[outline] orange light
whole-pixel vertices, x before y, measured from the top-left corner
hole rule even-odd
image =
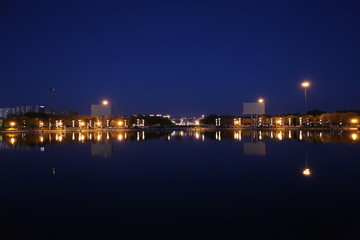
[[[10,126],[13,127],[17,124],[14,122],[10,122]]]
[[[303,171],[303,175],[306,176],[310,176],[311,174],[310,170],[311,169],[307,168]]]
[[[353,124],[358,124],[359,123],[358,119],[351,119],[350,123],[351,122]]]
[[[310,82],[306,81],[304,82],[302,82],[301,86],[305,88],[309,87],[310,86]]]
[[[351,139],[354,141],[358,140],[358,134],[354,133],[352,134],[351,135]]]
[[[103,100],[102,103],[104,105],[108,105],[110,103],[106,100]]]
[[[118,126],[123,126],[123,121],[118,121]]]

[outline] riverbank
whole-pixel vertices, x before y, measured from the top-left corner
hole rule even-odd
[[[0,133],[57,133],[64,132],[62,133],[83,132],[119,132],[154,131],[176,131],[183,130],[200,131],[204,131],[211,130],[209,131],[218,130],[245,130],[272,131],[295,130],[295,131],[300,130],[323,131],[351,131],[360,132],[360,128],[342,127],[310,127],[290,126],[268,127],[252,127],[248,126],[230,127],[214,127],[192,126],[183,126],[179,127],[154,127],[132,128],[113,128],[91,129],[76,128],[56,129],[51,130],[47,129],[17,129],[19,128],[4,129],[0,130]]]

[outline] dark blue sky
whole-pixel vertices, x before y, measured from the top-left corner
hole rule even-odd
[[[222,114],[241,114],[241,102],[255,101],[260,96],[266,99],[268,113],[303,112],[303,91],[299,85],[304,78],[313,82],[309,92],[309,109],[317,108],[327,111],[342,109],[360,108],[360,1],[252,1],[183,1],[63,1],[28,1],[6,0],[0,2],[0,107],[27,104],[46,104],[49,100],[49,87],[57,88],[52,105],[62,109],[69,108],[85,113],[90,113],[90,105],[106,97],[113,103],[117,114],[148,113],[168,113],[173,115]]]

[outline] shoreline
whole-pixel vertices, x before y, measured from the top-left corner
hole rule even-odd
[[[360,128],[342,127],[335,127],[337,128],[329,127],[306,127],[292,126],[270,127],[251,127],[247,126],[243,127],[210,127],[188,126],[183,127],[155,127],[133,128],[114,128],[92,129],[82,129],[76,128],[56,130],[55,129],[51,130],[45,129],[42,130],[38,129],[10,129],[0,130],[0,133],[61,133],[84,132],[119,132],[154,131],[179,131],[183,130],[198,131],[204,131],[211,130],[209,131],[220,130],[238,130],[261,131],[285,131],[283,130],[306,131],[345,131],[360,132]]]

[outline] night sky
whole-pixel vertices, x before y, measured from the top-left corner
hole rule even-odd
[[[57,88],[50,105],[60,109],[72,109],[85,114],[90,114],[90,104],[99,103],[104,97],[113,103],[116,114],[163,113],[180,116],[187,116],[216,113],[221,114],[241,114],[242,102],[256,101],[259,96],[266,99],[268,113],[303,112],[303,89],[299,86],[303,79],[311,80],[312,85],[308,92],[309,100],[308,109],[319,109],[332,112],[341,109],[360,109],[360,1],[303,1],[209,1],[135,1],[63,1],[32,1],[2,0],[0,4],[0,107],[23,105],[50,104],[49,87]]]

